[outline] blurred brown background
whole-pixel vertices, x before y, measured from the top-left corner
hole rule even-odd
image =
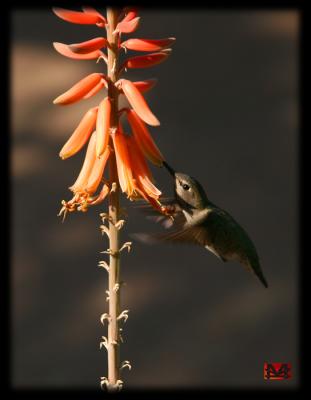
[[[133,370],[123,372],[127,388],[196,387],[259,387],[276,388],[293,387],[299,382],[298,359],[298,225],[297,221],[298,157],[298,61],[299,15],[296,11],[211,11],[203,9],[185,10],[143,10],[141,27],[133,36],[152,38],[174,36],[178,39],[167,62],[151,69],[131,71],[126,76],[135,79],[158,77],[159,83],[147,96],[149,104],[161,122],[161,127],[151,129],[156,142],[169,161],[176,169],[193,175],[204,185],[211,200],[231,213],[245,228],[255,242],[270,287],[266,291],[258,281],[237,264],[221,262],[213,255],[197,247],[161,245],[152,248],[136,242],[131,253],[122,257],[122,276],[127,284],[122,293],[122,305],[131,312],[125,327],[121,358],[132,361]],[[11,60],[12,113],[13,245],[11,281],[12,287],[12,385],[17,388],[98,388],[99,377],[106,375],[106,354],[98,349],[100,338],[106,331],[99,322],[99,316],[106,310],[105,293],[108,276],[96,266],[108,242],[100,234],[98,213],[105,209],[105,204],[86,213],[70,215],[63,225],[57,215],[61,200],[70,198],[68,187],[75,181],[83,159],[83,153],[65,161],[59,159],[58,152],[88,108],[98,103],[103,93],[90,100],[66,107],[53,106],[52,100],[88,73],[104,70],[105,64],[88,61],[74,61],[61,56],[52,48],[52,41],[74,43],[101,35],[100,28],[70,24],[59,19],[48,9],[36,10],[16,9],[12,13]],[[281,382],[263,381],[263,361],[293,362],[293,380]],[[128,240],[128,233],[155,230],[153,224],[124,199],[130,216],[122,239]],[[158,186],[167,194],[171,193],[171,181],[165,170],[154,170]]]

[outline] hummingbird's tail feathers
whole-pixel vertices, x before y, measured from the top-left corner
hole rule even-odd
[[[267,287],[268,289],[268,283],[266,279],[261,271],[256,271],[255,273],[266,289]]]
[[[268,288],[268,283],[261,269],[260,264],[258,260],[254,261],[251,262],[249,261],[245,262],[242,264],[246,266],[246,268],[257,276],[265,288]]]

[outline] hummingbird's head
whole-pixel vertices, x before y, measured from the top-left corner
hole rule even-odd
[[[175,182],[175,191],[176,199],[180,204],[182,206],[191,208],[200,209],[205,207],[208,201],[207,197],[203,188],[199,182],[194,178],[182,173],[177,172],[168,164],[164,160],[163,165],[169,172],[174,178]]]
[[[181,201],[185,203],[192,208],[199,209],[206,207],[207,200],[208,201],[204,190],[200,183],[194,178],[182,173],[175,173],[175,191],[177,200],[181,199]]]

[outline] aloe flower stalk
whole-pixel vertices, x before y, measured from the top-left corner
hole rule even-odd
[[[64,21],[82,25],[95,25],[106,33],[79,43],[70,44],[54,43],[54,47],[61,55],[78,60],[103,60],[107,66],[107,73],[92,73],[83,78],[54,100],[54,104],[65,105],[88,99],[101,91],[106,91],[98,106],[89,109],[82,117],[78,125],[60,151],[59,155],[64,161],[86,147],[85,158],[80,172],[75,182],[68,188],[74,193],[70,201],[62,200],[62,207],[59,213],[64,219],[67,214],[74,211],[86,212],[90,206],[98,205],[108,198],[108,212],[99,213],[102,220],[101,231],[109,238],[109,248],[101,253],[109,255],[109,263],[102,259],[98,265],[108,272],[108,290],[106,290],[108,305],[108,312],[104,312],[100,318],[101,323],[108,326],[107,336],[103,335],[99,347],[107,350],[108,374],[100,380],[101,387],[110,391],[116,391],[122,389],[121,371],[125,368],[132,369],[128,360],[120,362],[120,345],[123,341],[121,334],[123,324],[128,318],[128,310],[121,310],[120,254],[124,249],[131,250],[131,242],[120,243],[120,230],[125,222],[120,205],[120,194],[124,193],[131,202],[142,198],[148,202],[159,212],[168,215],[170,211],[160,203],[161,192],[155,185],[149,166],[148,161],[159,167],[163,166],[164,158],[152,138],[147,125],[156,126],[160,125],[158,118],[154,115],[144,97],[144,93],[152,89],[156,83],[155,79],[133,82],[129,79],[121,78],[121,74],[132,68],[143,68],[152,67],[166,60],[171,52],[170,47],[176,38],[156,39],[139,39],[131,38],[122,42],[122,36],[137,31],[140,21],[137,10],[134,6],[121,9],[108,8],[106,17],[91,7],[82,7],[82,11],[75,11],[58,8],[53,9],[54,13]],[[150,52],[144,55],[130,56],[120,65],[119,56],[122,51]],[[118,99],[121,94],[128,100],[129,106],[119,110]],[[127,118],[131,132],[123,132],[122,117]],[[105,180],[104,175],[105,168],[109,166],[109,178]]]

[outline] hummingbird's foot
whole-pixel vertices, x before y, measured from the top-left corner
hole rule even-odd
[[[106,301],[108,302],[110,299],[110,294],[109,290],[106,290],[105,293],[107,294]]]
[[[109,324],[111,320],[111,316],[107,313],[103,313],[105,314],[102,314],[100,318],[100,322],[101,322],[103,326],[106,319],[108,322]]]
[[[124,310],[124,312],[123,310],[117,318],[117,320],[119,320],[124,319],[124,323],[126,322],[128,318],[128,314],[129,310]]]
[[[103,336],[102,337],[103,340],[100,342],[100,349],[102,349],[103,345],[106,349],[107,351],[108,349],[108,341],[107,337]]]
[[[106,269],[109,274],[109,264],[108,266],[107,262],[103,261],[100,261],[98,264],[99,267]]]
[[[127,251],[130,252],[132,244],[132,242],[125,242],[122,246],[119,251],[121,252],[122,251],[125,249],[129,250]]]

